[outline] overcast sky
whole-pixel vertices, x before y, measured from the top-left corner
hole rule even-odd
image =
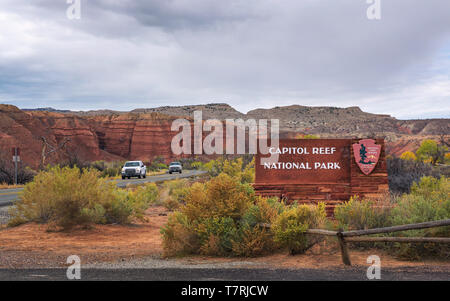
[[[450,117],[450,0],[381,0],[381,20],[368,20],[366,14],[369,4],[364,0],[159,0],[150,1],[81,0],[81,20],[69,20],[66,15],[67,0],[0,0],[0,103],[14,104],[21,108],[49,107],[77,110],[103,109],[130,110],[135,108],[225,102],[243,112],[253,109],[295,104],[316,106],[359,107],[368,112],[389,114],[399,118]]]

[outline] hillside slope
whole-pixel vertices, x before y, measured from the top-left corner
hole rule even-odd
[[[200,105],[138,109],[128,112],[121,112],[106,110],[82,112],[60,111],[49,108],[21,110],[11,105],[0,105],[0,142],[1,156],[10,157],[11,146],[19,146],[22,150],[21,157],[28,164],[36,168],[41,160],[42,144],[43,136],[51,146],[56,146],[70,139],[63,150],[50,154],[46,163],[53,163],[66,160],[71,156],[76,156],[83,160],[111,160],[140,159],[148,162],[157,156],[162,156],[167,160],[173,159],[170,146],[172,138],[176,133],[171,131],[172,121],[182,116],[190,118],[195,110],[202,110],[204,119],[214,118],[219,119],[279,119],[281,137],[295,137],[299,134],[313,134],[325,138],[335,138],[382,137],[386,138],[387,154],[398,155],[407,150],[416,150],[422,140],[426,138],[439,139],[439,135],[450,135],[450,119],[399,120],[390,116],[364,112],[358,107],[341,108],[329,107],[309,107],[296,105],[269,109],[256,109],[244,114],[225,104]]]

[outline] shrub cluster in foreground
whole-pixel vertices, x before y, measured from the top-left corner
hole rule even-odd
[[[165,256],[179,256],[189,254],[196,254],[226,256],[256,256],[272,252],[277,249],[286,248],[292,254],[302,253],[325,238],[320,236],[306,235],[305,230],[312,228],[324,228],[365,229],[445,219],[450,218],[450,186],[448,178],[423,177],[420,182],[412,185],[410,194],[405,194],[399,197],[386,196],[384,200],[362,200],[354,198],[335,208],[335,221],[326,218],[324,204],[320,203],[316,206],[308,205],[285,205],[277,199],[269,199],[255,196],[252,186],[242,181],[241,173],[223,172],[206,183],[196,183],[189,187],[184,186],[182,196],[183,202],[179,203],[177,211],[170,215],[167,225],[161,230]],[[430,256],[449,258],[450,250],[447,244],[421,243],[360,243],[351,245],[359,247],[380,247],[399,257],[414,259]],[[387,235],[429,237],[450,237],[450,226],[429,229],[392,233]],[[272,224],[271,228],[265,228],[263,224]]]
[[[35,176],[34,180],[26,185],[20,199],[10,212],[12,218],[8,225],[13,226],[32,221],[42,223],[48,223],[51,228],[67,230],[76,226],[81,226],[85,227],[95,223],[102,224],[118,223],[123,224],[129,223],[136,218],[141,220],[144,216],[144,212],[156,199],[159,193],[154,183],[139,187],[134,190],[128,190],[118,189],[114,183],[109,183],[100,177],[100,172],[92,169],[83,169],[57,166],[41,172]]]
[[[242,177],[239,173],[232,176],[226,173],[222,173],[205,183],[195,183],[189,188],[185,197],[185,204],[170,216],[167,225],[161,230],[165,256],[177,256],[189,254],[195,254],[229,256],[256,256],[271,252],[279,247],[286,247],[293,253],[299,253],[304,251],[311,245],[310,238],[303,233],[309,228],[320,226],[325,217],[324,205],[314,206],[303,205],[290,207],[281,203],[276,199],[268,199],[255,196],[254,191],[250,184],[241,182]],[[263,223],[275,225],[270,230],[263,227]]]
[[[341,227],[348,229],[366,229],[432,221],[437,220],[450,219],[450,182],[448,178],[442,177],[439,179],[432,177],[423,177],[418,183],[414,183],[411,187],[411,192],[391,200],[391,204],[377,202],[369,200],[361,201],[355,198],[339,206],[335,210],[335,217]],[[443,258],[450,258],[450,247],[448,244],[426,243],[358,243],[357,246],[370,247],[379,247],[385,249],[394,254],[404,258],[413,259],[418,259],[424,257],[436,256]],[[384,234],[382,235],[412,237],[450,237],[450,226],[417,230],[413,230]]]

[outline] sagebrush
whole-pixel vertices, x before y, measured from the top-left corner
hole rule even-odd
[[[95,223],[118,223],[122,224],[129,223],[135,218],[143,218],[143,211],[157,198],[157,189],[155,184],[148,184],[133,191],[118,189],[114,183],[109,183],[100,177],[100,172],[93,169],[84,169],[54,166],[37,174],[32,182],[25,185],[24,190],[15,206],[10,211],[11,219],[8,225],[12,226],[32,221],[42,223],[47,223],[51,226],[67,230],[77,226],[88,226]]]

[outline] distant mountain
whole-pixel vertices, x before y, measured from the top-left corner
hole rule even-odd
[[[45,107],[47,108],[39,108],[29,109],[25,108],[20,110],[25,111],[31,111],[44,112],[48,112],[66,114],[71,114],[79,116],[96,116],[103,115],[120,114],[127,113],[122,111],[106,110],[98,110],[82,111],[78,111],[64,110],[56,109],[49,107]]]
[[[202,118],[205,119],[220,119],[218,120],[231,119],[246,118],[246,115],[236,110],[228,104],[222,103],[218,103],[214,104],[198,105],[176,106],[166,106],[154,108],[136,109],[130,112],[135,113],[143,113],[156,112],[168,115],[177,116],[188,116],[193,117],[194,111],[202,111]]]
[[[388,139],[391,138],[395,140],[396,136],[409,135],[437,135],[450,133],[450,119],[403,120],[399,120],[389,115],[381,114],[375,114],[364,112],[358,107],[339,108],[335,107],[312,107],[296,105],[280,107],[276,107],[269,109],[258,109],[252,110],[245,114],[236,110],[228,104],[220,103],[216,104],[181,106],[167,106],[155,108],[141,109],[137,109],[130,112],[135,113],[141,113],[156,112],[173,116],[188,116],[193,117],[193,112],[200,110],[203,112],[203,119],[235,119],[239,118],[246,119],[276,119],[280,120],[280,130],[284,132],[290,132],[330,136],[348,137],[373,135],[384,136]]]
[[[23,109],[23,111],[36,111],[69,114],[80,116],[94,116],[132,114],[158,113],[171,116],[186,116],[193,117],[193,111],[202,111],[202,119],[217,119],[221,120],[230,119],[276,119],[280,120],[280,131],[329,136],[351,137],[360,136],[371,136],[375,135],[382,136],[389,140],[395,140],[405,135],[448,135],[450,131],[450,119],[399,120],[389,115],[364,112],[358,107],[339,108],[335,107],[312,107],[297,105],[252,110],[245,114],[238,111],[226,103],[215,103],[213,104],[177,106],[165,106],[153,108],[139,108],[128,112],[108,110],[74,111],[49,108]]]
[[[25,108],[20,110],[25,111],[44,111],[48,112],[63,113],[73,113],[73,111],[67,110],[61,110],[55,109],[51,107],[43,107],[45,108],[39,108],[29,109]]]
[[[9,149],[12,144],[19,145],[24,149],[24,160],[31,162],[34,167],[39,161],[43,136],[56,145],[67,138],[71,138],[71,147],[88,160],[136,159],[149,160],[161,153],[166,159],[170,159],[170,141],[175,133],[170,130],[172,120],[183,116],[192,118],[194,111],[202,110],[203,119],[279,119],[281,137],[293,138],[300,134],[311,134],[326,138],[345,138],[384,137],[386,141],[387,154],[398,155],[407,150],[415,151],[423,139],[440,139],[442,135],[450,136],[450,119],[399,120],[388,115],[367,113],[356,107],[341,108],[333,107],[312,107],[296,105],[252,110],[245,114],[224,103],[202,105],[170,106],[137,109],[127,112],[108,110],[79,111],[61,110],[50,108],[26,109],[22,110],[10,105],[0,105],[0,149]],[[61,160],[65,156],[61,156],[53,160]]]

